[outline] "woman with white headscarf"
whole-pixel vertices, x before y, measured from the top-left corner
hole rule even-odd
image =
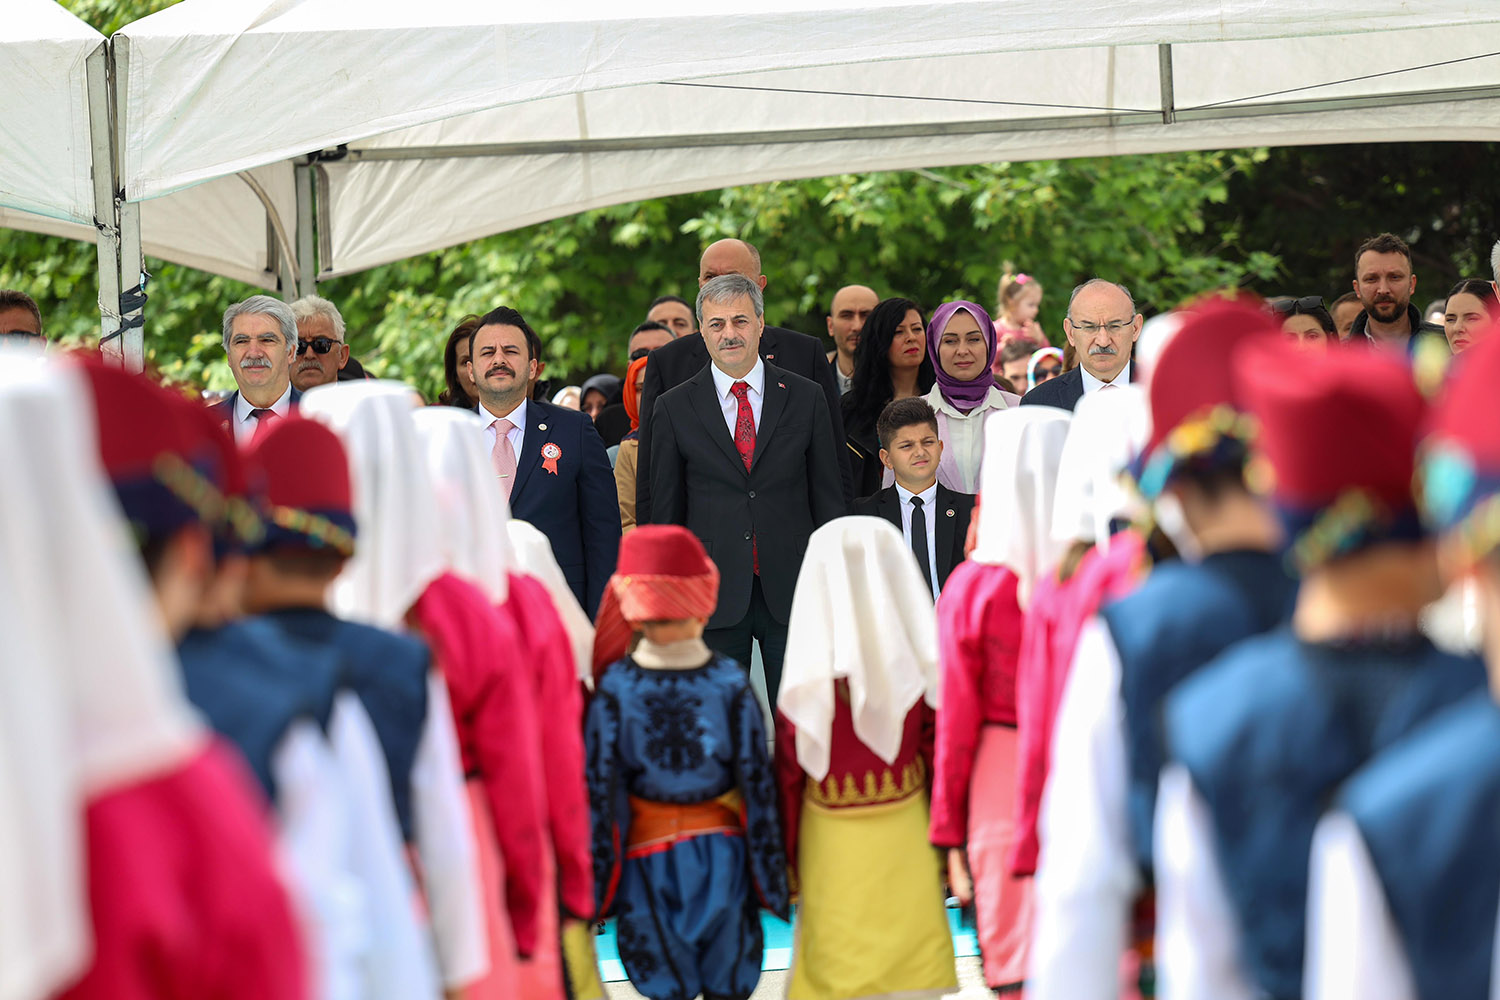
[[[1136,384],[1085,396],[1076,407],[1060,460],[1052,525],[1053,540],[1066,548],[1054,572],[1044,574],[1035,589],[1025,619],[1016,683],[1017,722],[1020,740],[1016,814],[1017,832],[1008,867],[1014,876],[1034,875],[1039,852],[1037,821],[1050,760],[1053,726],[1082,627],[1104,603],[1123,595],[1138,582],[1147,565],[1145,540],[1132,529],[1112,535],[1112,524],[1129,513],[1133,496],[1123,485],[1124,469],[1149,437],[1150,414],[1144,390]]]
[[[1002,410],[986,421],[982,478],[983,504],[977,514],[976,545],[970,559],[954,570],[938,601],[943,707],[938,716],[931,843],[948,851],[950,885],[961,900],[973,899],[986,980],[992,989],[1016,988],[1024,981],[1030,906],[1030,881],[1011,879],[1005,862],[1013,840],[1017,751],[1015,679],[1026,606],[1041,577],[1052,570],[1065,548],[1053,539],[1052,522],[1058,469],[1071,414],[1048,406]]]
[[[435,406],[413,413],[442,515],[438,525],[449,570],[478,585],[494,602],[518,648],[511,664],[529,684],[531,716],[538,722],[538,746],[545,784],[551,848],[545,859],[537,952],[517,969],[517,996],[541,1000],[562,996],[563,979],[559,946],[561,915],[583,922],[594,914],[588,803],[583,767],[582,698],[569,637],[544,585],[515,569],[510,539],[508,506],[496,479],[484,422],[471,412]],[[480,859],[485,868],[497,872],[501,863],[490,840]],[[501,939],[492,943],[492,952],[508,945]],[[486,877],[486,882],[497,886],[502,879]]]
[[[939,858],[926,842],[933,714],[937,701],[937,636],[930,594],[900,531],[879,517],[844,517],[828,523],[811,536],[793,599],[785,669],[778,699],[777,762],[789,859],[800,877],[801,899],[788,1000],[818,1000],[895,995],[906,997],[939,996],[956,988],[951,938],[944,911]]]
[[[211,741],[182,695],[170,644],[121,512],[102,474],[88,407],[91,393],[82,375],[71,365],[0,350],[0,540],[0,607],[4,607],[4,649],[0,656],[0,936],[0,995],[9,1000],[206,996],[301,1000],[307,973],[291,905],[276,872],[266,815],[242,768],[225,747]]]
[[[374,380],[322,386],[306,394],[301,405],[303,415],[327,424],[341,437],[348,453],[361,544],[329,591],[334,611],[343,616],[390,628],[408,627],[426,641],[447,687],[475,825],[481,843],[489,842],[504,865],[503,899],[488,892],[486,912],[492,942],[498,939],[506,948],[491,955],[492,974],[465,989],[469,997],[510,997],[518,995],[511,954],[528,960],[538,949],[545,851],[545,799],[532,697],[513,631],[494,606],[493,591],[504,583],[503,525],[469,524],[468,541],[484,537],[486,555],[458,554],[443,526],[444,515],[412,417],[414,401],[407,385]],[[449,568],[456,561],[483,583],[470,581]]]

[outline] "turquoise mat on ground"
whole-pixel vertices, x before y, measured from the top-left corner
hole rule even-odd
[[[793,939],[793,925],[763,911],[762,924],[765,937],[763,971],[785,970],[790,967]],[[602,978],[607,982],[621,982],[628,978],[619,959],[615,935],[615,922],[611,919],[605,923],[603,932],[596,938],[596,951]],[[950,908],[947,913],[953,939],[955,957],[970,957],[978,955],[977,939],[971,922],[956,909]]]

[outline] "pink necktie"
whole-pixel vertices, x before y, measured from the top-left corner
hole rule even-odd
[[[491,424],[495,431],[495,440],[492,450],[492,459],[496,469],[502,491],[509,501],[515,481],[517,468],[517,459],[513,448],[508,438],[508,433],[516,426],[506,418],[498,418]]]

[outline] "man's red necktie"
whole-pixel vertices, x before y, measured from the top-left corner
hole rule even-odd
[[[731,391],[738,399],[738,407],[734,438],[735,446],[741,457],[748,473],[752,466],[756,440],[756,431],[753,413],[748,397],[749,386],[743,381],[736,381],[731,387]],[[754,573],[759,576],[758,547],[756,540],[752,535],[752,556]]]

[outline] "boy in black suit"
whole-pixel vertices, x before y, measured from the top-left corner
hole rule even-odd
[[[937,471],[943,448],[938,432],[936,415],[929,404],[918,396],[891,401],[876,420],[881,462],[894,473],[895,484],[853,503],[853,514],[883,517],[901,529],[916,559],[935,598],[954,567],[964,559],[963,548],[974,504],[974,496],[954,492],[937,483]]]

